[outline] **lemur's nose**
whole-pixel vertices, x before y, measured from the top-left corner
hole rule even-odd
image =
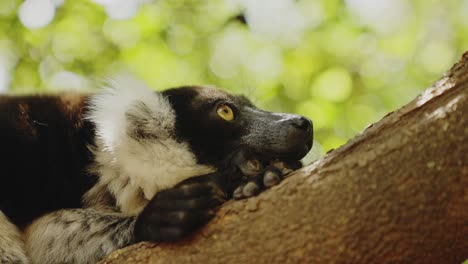
[[[312,121],[309,119],[304,117],[300,117],[293,120],[292,125],[296,128],[300,129],[306,132],[306,133],[310,133],[312,130]]]

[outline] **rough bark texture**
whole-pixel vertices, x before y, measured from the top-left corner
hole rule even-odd
[[[468,52],[461,60],[438,82],[406,106],[388,115],[343,146],[314,163],[300,170],[276,187],[248,200],[230,202],[223,206],[213,221],[201,231],[189,239],[175,244],[160,244],[142,243],[114,252],[102,263],[460,263],[468,258]]]

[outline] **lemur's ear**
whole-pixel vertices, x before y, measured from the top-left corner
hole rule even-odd
[[[167,120],[161,117],[168,113],[160,113],[160,111],[156,111],[149,106],[143,101],[137,101],[129,107],[125,114],[127,125],[126,129],[128,136],[132,138],[137,140],[154,139],[165,139],[170,137],[173,133],[173,124],[167,124]]]
[[[175,127],[175,114],[171,105],[165,97],[160,93],[152,90],[143,83],[129,76],[123,75],[114,78],[108,82],[107,89],[100,93],[91,97],[89,105],[90,110],[87,117],[96,125],[96,132],[97,136],[108,148],[112,149],[125,138],[142,139],[152,139],[156,138],[163,139],[173,135]]]

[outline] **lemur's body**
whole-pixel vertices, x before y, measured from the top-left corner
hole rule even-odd
[[[81,208],[81,198],[88,189],[95,184],[97,179],[89,174],[86,167],[93,161],[88,145],[93,145],[93,136],[94,126],[92,122],[83,119],[86,97],[77,96],[59,97],[45,96],[40,98],[34,97],[18,97],[0,98],[0,124],[1,144],[0,153],[2,166],[0,192],[0,209],[18,225],[22,227],[44,213],[64,208]],[[18,208],[28,208],[20,211]]]
[[[251,196],[247,181],[268,185],[268,179],[262,176],[246,180],[236,176],[244,171],[238,163],[246,161],[248,154],[267,161],[276,157],[293,156],[292,160],[300,159],[311,147],[311,122],[298,116],[273,114],[257,109],[243,97],[233,96],[212,88],[200,87],[188,87],[168,90],[160,93],[152,91],[140,84],[123,80],[107,91],[97,95],[78,95],[15,97],[0,97],[1,162],[2,166],[0,192],[0,263],[93,263],[114,250],[142,240],[171,241],[187,235],[212,217],[212,209],[217,206],[239,186],[241,196]],[[26,230],[22,236],[19,229]],[[18,226],[18,231],[10,222]]]

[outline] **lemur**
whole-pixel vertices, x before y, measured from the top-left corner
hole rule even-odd
[[[312,122],[307,118],[297,115],[267,112],[256,107],[244,96],[232,95],[216,88],[201,86],[188,86],[156,92],[141,83],[128,78],[121,78],[99,93],[22,96],[0,96],[0,154],[1,160],[0,209],[0,263],[95,263],[114,250],[142,241],[165,242],[175,241],[188,236],[211,219],[216,209],[227,199],[250,197],[279,182],[285,174],[301,166],[299,161],[312,147]]]

